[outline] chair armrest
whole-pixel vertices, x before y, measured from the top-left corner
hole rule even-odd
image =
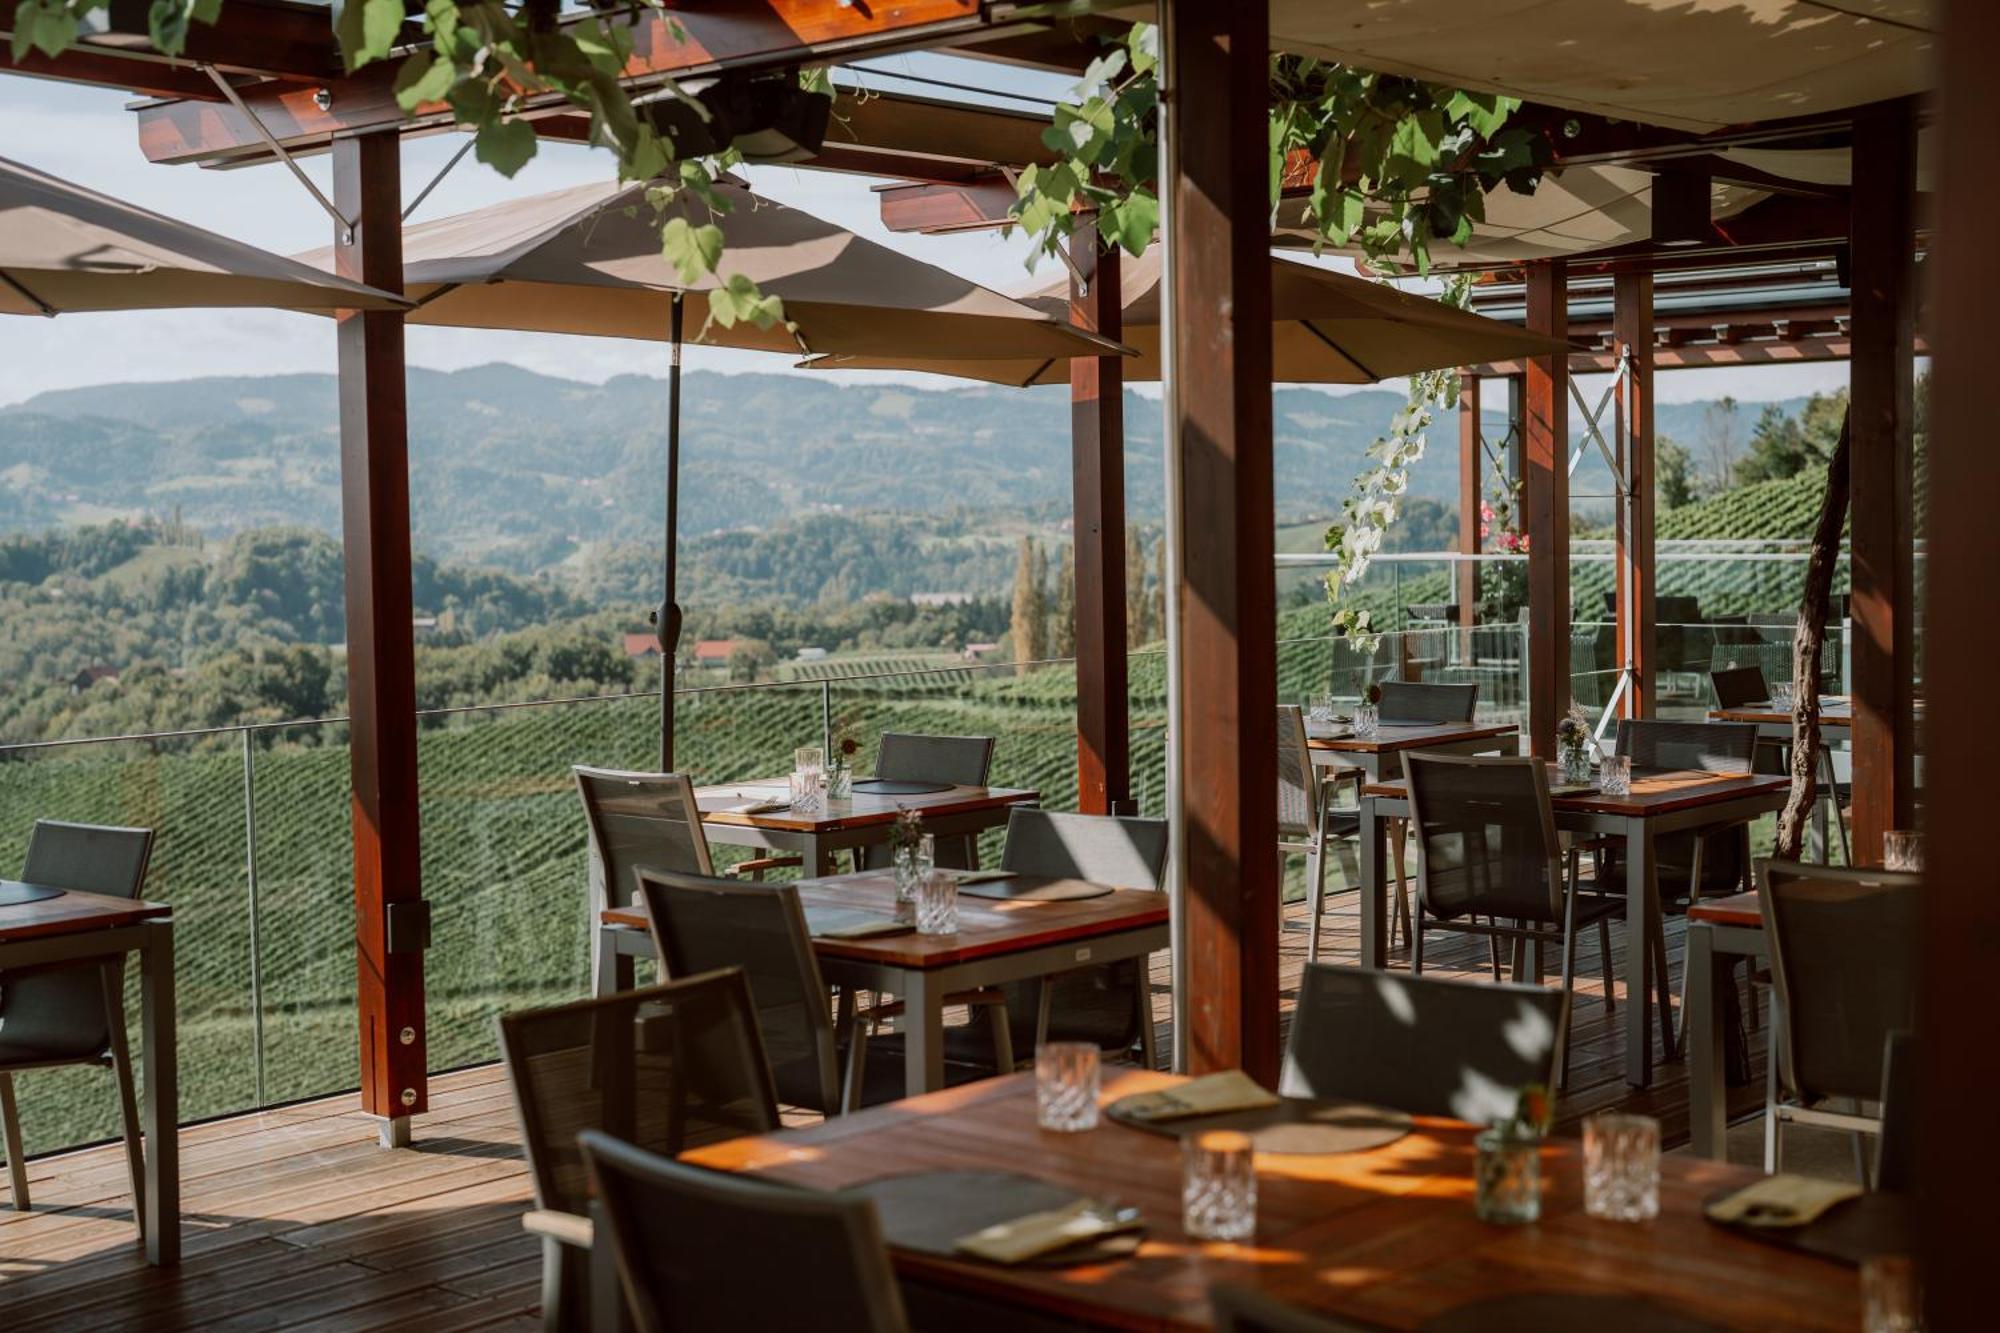
[[[578,1248],[588,1250],[593,1244],[594,1228],[591,1219],[573,1214],[554,1210],[531,1210],[522,1217],[523,1230]]]
[[[766,871],[777,868],[797,866],[803,866],[802,858],[798,856],[777,856],[748,860],[737,864],[726,871],[726,876],[732,878],[747,878],[761,881]]]

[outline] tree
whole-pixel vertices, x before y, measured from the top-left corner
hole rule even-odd
[[[1167,542],[1163,533],[1155,546],[1156,571],[1153,594],[1153,614],[1150,620],[1153,637],[1150,641],[1163,641],[1167,633]]]
[[[1703,498],[1728,491],[1734,483],[1736,467],[1741,446],[1741,421],[1736,400],[1731,396],[1724,397],[1706,406],[1702,416],[1700,442],[1704,467],[1700,481]]]
[[[1692,461],[1688,449],[1667,436],[1659,435],[1655,444],[1655,483],[1657,507],[1664,510],[1678,508],[1692,503],[1696,497],[1691,471]]]
[[[1125,605],[1128,649],[1150,641],[1152,634],[1149,600],[1147,596],[1147,577],[1143,542],[1137,530],[1128,528],[1126,536]]]
[[[1046,620],[1042,583],[1038,575],[1046,566],[1038,557],[1037,547],[1032,537],[1024,535],[1021,540],[1014,583],[1010,635],[1014,659],[1021,663],[1041,660],[1046,654]],[[1028,669],[1024,666],[1018,669],[1023,675]]]
[[[733,682],[750,683],[756,681],[762,669],[775,662],[775,654],[770,642],[758,639],[738,639],[731,651],[728,661],[729,676]]]
[[[1829,463],[1845,419],[1849,392],[1844,388],[1829,394],[1813,393],[1798,417],[1788,415],[1776,404],[1766,404],[1752,432],[1748,454],[1737,466],[1735,479],[1744,484],[1792,477],[1809,468]]]
[[[1053,623],[1051,629],[1051,656],[1060,659],[1073,658],[1076,653],[1076,583],[1073,544],[1066,544],[1061,548],[1056,575],[1056,599]]]

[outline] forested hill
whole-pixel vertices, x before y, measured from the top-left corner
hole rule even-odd
[[[815,377],[691,372],[686,381],[682,521],[688,534],[774,525],[802,514],[832,510],[1060,516],[1071,502],[1068,400],[1061,388],[920,390]],[[0,412],[0,532],[178,511],[182,522],[211,536],[286,523],[334,531],[339,509],[334,382],[330,376],[297,375],[108,385],[42,394]],[[418,546],[439,558],[531,572],[547,569],[595,541],[652,540],[661,525],[664,383],[626,375],[596,386],[498,365],[447,373],[417,369],[409,372],[413,497]],[[1277,395],[1279,502],[1287,518],[1331,512],[1361,466],[1363,449],[1386,426],[1402,397],[1386,389],[1340,396],[1288,388]],[[1159,403],[1128,395],[1128,494],[1135,517],[1157,518],[1161,492]],[[1446,499],[1453,493],[1452,461],[1443,452],[1417,475],[1415,493]]]

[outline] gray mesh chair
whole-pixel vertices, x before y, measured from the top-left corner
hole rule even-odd
[[[1450,684],[1386,681],[1379,684],[1379,721],[1384,724],[1409,724],[1470,722],[1474,719],[1478,692],[1478,683]]]
[[[1784,1126],[1798,1122],[1854,1132],[1858,1168],[1866,1165],[1860,1134],[1881,1133],[1881,1117],[1865,1109],[1880,1099],[1885,1045],[1893,1034],[1914,1030],[1921,933],[1920,879],[1917,875],[1773,861],[1761,865],[1759,893],[1775,991],[1773,1027],[1775,1051],[1767,1093],[1766,1170],[1782,1170]]]
[[[1210,1303],[1216,1333],[1364,1333],[1370,1327],[1303,1311],[1250,1288],[1218,1283],[1209,1290]]]
[[[756,1021],[780,1101],[830,1115],[899,1098],[904,1090],[902,1064],[892,1058],[900,1046],[886,1038],[856,1040],[863,1027],[851,992],[841,992],[837,1019],[829,1013],[829,988],[822,978],[796,885],[750,884],[668,871],[641,870],[637,876],[659,964],[667,977],[690,976],[720,968],[741,967],[754,997]],[[947,1063],[949,1081],[966,1081],[973,1073]]]
[[[1608,920],[1621,906],[1603,898],[1585,898],[1577,893],[1574,875],[1564,876],[1562,848],[1553,823],[1544,762],[1535,757],[1473,757],[1417,752],[1403,758],[1419,847],[1418,890],[1412,934],[1412,971],[1421,974],[1426,930],[1445,930],[1513,942],[1517,949],[1554,943],[1561,948],[1561,986],[1566,997],[1573,993],[1577,931],[1593,922],[1597,925],[1607,1003],[1614,987]],[[1565,1061],[1558,1056],[1558,1081]]]
[[[885,779],[982,787],[987,786],[996,742],[993,737],[885,733],[881,735],[873,777]],[[976,835],[958,834],[936,839],[936,865],[948,868],[970,868],[977,864]],[[875,844],[859,850],[863,868],[880,869],[891,864],[891,851],[886,845]]]
[[[593,1242],[588,1172],[577,1142],[580,1132],[599,1129],[657,1152],[676,1153],[709,1143],[776,1129],[780,1125],[769,1066],[765,1062],[744,975],[732,969],[585,1001],[503,1015],[497,1025],[534,1190],[535,1209],[524,1224],[544,1241],[543,1306],[545,1326],[553,1330],[586,1326],[588,1254]]]
[[[1358,768],[1323,769],[1313,763],[1302,710],[1294,705],[1279,705],[1277,712],[1279,862],[1281,882],[1289,854],[1304,853],[1310,906],[1308,921],[1308,961],[1317,961],[1324,907],[1326,854],[1336,839],[1358,837],[1359,808],[1342,809],[1335,806],[1339,785],[1352,782],[1358,794],[1361,774]],[[1397,887],[1403,899],[1402,910],[1407,920],[1407,898],[1402,880]]]
[[[1717,708],[1727,710],[1770,701],[1771,692],[1761,667],[1752,665],[1715,669],[1709,673]]]
[[[629,1310],[638,1333],[679,1333],[684,1330],[825,1330],[829,1333],[905,1333],[909,1324],[872,1202],[860,1196],[804,1189],[674,1162],[593,1131],[581,1137]]]
[[[1520,1090],[1530,1085],[1554,1086],[1567,1024],[1568,995],[1544,987],[1446,980],[1324,964],[1308,964],[1303,972],[1278,1089],[1284,1096],[1351,1100],[1417,1115],[1446,1116],[1485,1125],[1514,1112]]]
[[[135,1221],[143,1234],[143,1151],[123,1002],[123,960],[84,961],[0,974],[0,1137],[8,1161],[13,1208],[26,1211],[31,1205],[13,1076],[18,1072],[71,1065],[110,1065],[117,1079],[125,1145],[133,1190]],[[41,820],[34,825],[21,877],[27,883],[118,898],[137,899],[144,883],[154,836],[150,829],[109,827]]]

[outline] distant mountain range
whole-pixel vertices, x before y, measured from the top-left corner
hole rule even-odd
[[[794,376],[692,372],[685,378],[682,521],[689,535],[779,526],[808,514],[855,511],[1018,516],[1058,522],[1070,505],[1069,402],[1061,388],[927,390]],[[282,523],[337,530],[339,502],[335,379],[324,374],[107,385],[46,393],[0,411],[0,532],[144,514],[170,516],[215,535]],[[408,381],[416,543],[433,557],[533,573],[610,545],[656,540],[663,514],[664,382],[630,375],[596,385],[543,376],[508,364],[446,373],[413,368]],[[1280,519],[1301,520],[1332,512],[1403,398],[1389,389],[1338,395],[1281,388],[1274,403]],[[1127,394],[1127,499],[1135,518],[1157,521],[1162,497],[1159,403]],[[1454,503],[1456,450],[1439,446],[1414,473],[1412,493]],[[1661,407],[1662,432],[1693,432],[1703,404]],[[1757,405],[1745,406],[1746,435]]]

